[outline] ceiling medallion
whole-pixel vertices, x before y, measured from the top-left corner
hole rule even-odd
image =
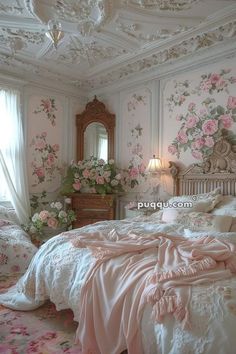
[[[56,0],[53,7],[57,14],[59,18],[65,21],[69,22],[78,23],[78,30],[82,36],[90,35],[92,31],[97,29],[107,20],[111,13],[112,7],[112,0],[80,0],[82,1],[74,0]]]
[[[161,10],[167,10],[178,11],[185,10],[191,8],[191,5],[200,1],[201,0],[123,0],[124,5],[125,4],[137,6],[148,9],[149,8],[157,8]]]

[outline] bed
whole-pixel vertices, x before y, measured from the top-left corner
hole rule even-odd
[[[0,295],[0,303],[13,309],[26,311],[39,307],[48,299],[55,303],[57,310],[71,308],[78,325],[76,340],[81,343],[83,354],[118,354],[126,350],[131,354],[232,354],[232,348],[236,347],[235,329],[236,323],[236,233],[233,228],[236,215],[236,177],[235,173],[236,157],[233,146],[222,138],[214,147],[212,155],[201,164],[192,166],[182,172],[172,161],[170,171],[174,181],[174,189],[177,196],[170,199],[169,204],[173,204],[179,201],[191,201],[191,207],[181,208],[172,207],[166,208],[148,217],[100,222],[67,232],[50,239],[41,247],[32,260],[27,271],[14,287],[4,294]]]

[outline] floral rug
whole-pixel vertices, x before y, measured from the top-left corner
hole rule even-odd
[[[34,311],[21,312],[8,309],[0,305],[0,354],[27,354],[31,353],[40,354],[59,354],[63,353],[72,354],[82,354],[79,346],[74,344],[74,340],[77,323],[73,321],[73,312],[70,310],[56,311],[55,306],[50,301]],[[0,292],[4,291],[16,282],[16,278],[7,278],[0,281]]]

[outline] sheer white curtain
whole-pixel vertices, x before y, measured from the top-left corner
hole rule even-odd
[[[20,92],[14,89],[2,88],[0,86],[0,127],[1,125],[0,134],[0,168],[2,177],[7,186],[10,200],[15,209],[20,222],[24,223],[28,222],[30,211],[29,196],[27,178],[26,167],[25,148],[22,123],[20,109]]]

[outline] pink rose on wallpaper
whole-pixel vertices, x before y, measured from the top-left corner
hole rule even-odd
[[[235,109],[236,107],[236,97],[230,96],[229,96],[227,104],[227,107],[230,109]]]
[[[191,151],[192,155],[195,159],[202,160],[202,153],[198,151],[192,151],[192,153]]]
[[[50,145],[50,143],[46,141],[47,133],[45,131],[40,134],[36,134],[32,140],[30,144],[33,148],[32,154],[33,160],[31,164],[33,170],[31,175],[37,177],[34,184],[31,186],[36,186],[41,183],[45,182],[51,182],[57,173],[61,173],[61,169],[58,165],[58,158],[59,144]]]
[[[219,90],[221,90],[227,85],[225,80],[221,80],[216,83],[216,88]]]
[[[189,103],[188,108],[189,111],[191,111],[195,109],[196,105],[194,102],[190,102],[192,103]]]
[[[146,168],[147,167],[143,164],[145,163],[141,163],[139,166],[139,171],[141,174],[145,172]]]
[[[200,86],[200,89],[204,91],[208,91],[212,88],[212,84],[210,80],[206,80],[208,81],[203,81]]]
[[[199,119],[198,117],[194,116],[189,116],[186,123],[186,127],[188,128],[192,128],[198,123]]]
[[[48,226],[52,228],[56,229],[58,225],[58,220],[56,218],[50,217],[47,222]]]
[[[37,140],[35,144],[35,148],[40,150],[44,149],[46,145],[45,141],[41,140]]]
[[[231,116],[232,115],[227,114],[225,115],[221,115],[219,118],[222,123],[223,127],[223,128],[227,129],[231,128],[233,124],[233,120]]]
[[[101,176],[97,176],[96,179],[97,184],[99,184],[103,185],[105,182],[103,177]]]
[[[185,131],[184,130],[180,130],[178,133],[177,138],[178,141],[183,144],[187,143],[188,139],[188,138]]]
[[[175,145],[169,145],[168,148],[168,152],[173,155],[175,155],[177,153],[177,149]]]
[[[177,115],[176,117],[176,121],[180,121],[181,119],[181,115]]]
[[[49,153],[47,157],[47,164],[48,166],[52,166],[54,164],[55,160],[55,158],[53,154],[51,153]]]
[[[42,112],[46,114],[47,119],[51,122],[52,126],[55,126],[56,124],[56,118],[55,111],[57,111],[55,100],[54,98],[47,98],[45,99],[41,99],[41,102],[39,107],[35,109],[33,113],[36,114],[40,113]]]
[[[130,177],[134,179],[137,177],[138,177],[139,173],[138,169],[136,167],[132,167],[129,172]]]
[[[59,144],[54,144],[52,147],[52,148],[54,152],[58,152],[59,150]]]
[[[209,135],[213,135],[218,129],[218,121],[210,119],[206,121],[205,121],[202,126],[202,130],[204,134]]]
[[[198,138],[195,140],[196,141],[192,143],[192,149],[197,150],[201,149],[204,145],[205,142],[203,138]]]
[[[200,117],[205,117],[207,114],[207,110],[205,109],[200,109],[199,113]]]
[[[77,182],[73,184],[73,188],[77,191],[79,191],[81,188],[81,183],[79,181],[75,181]]]
[[[212,84],[216,84],[221,78],[221,76],[219,74],[215,73],[213,73],[212,75],[211,73],[210,80]]]
[[[35,172],[38,177],[44,177],[45,175],[45,171],[43,167],[37,167],[39,168],[35,168]]]
[[[214,145],[214,139],[211,137],[207,136],[205,139],[205,146],[209,147],[213,147]]]

